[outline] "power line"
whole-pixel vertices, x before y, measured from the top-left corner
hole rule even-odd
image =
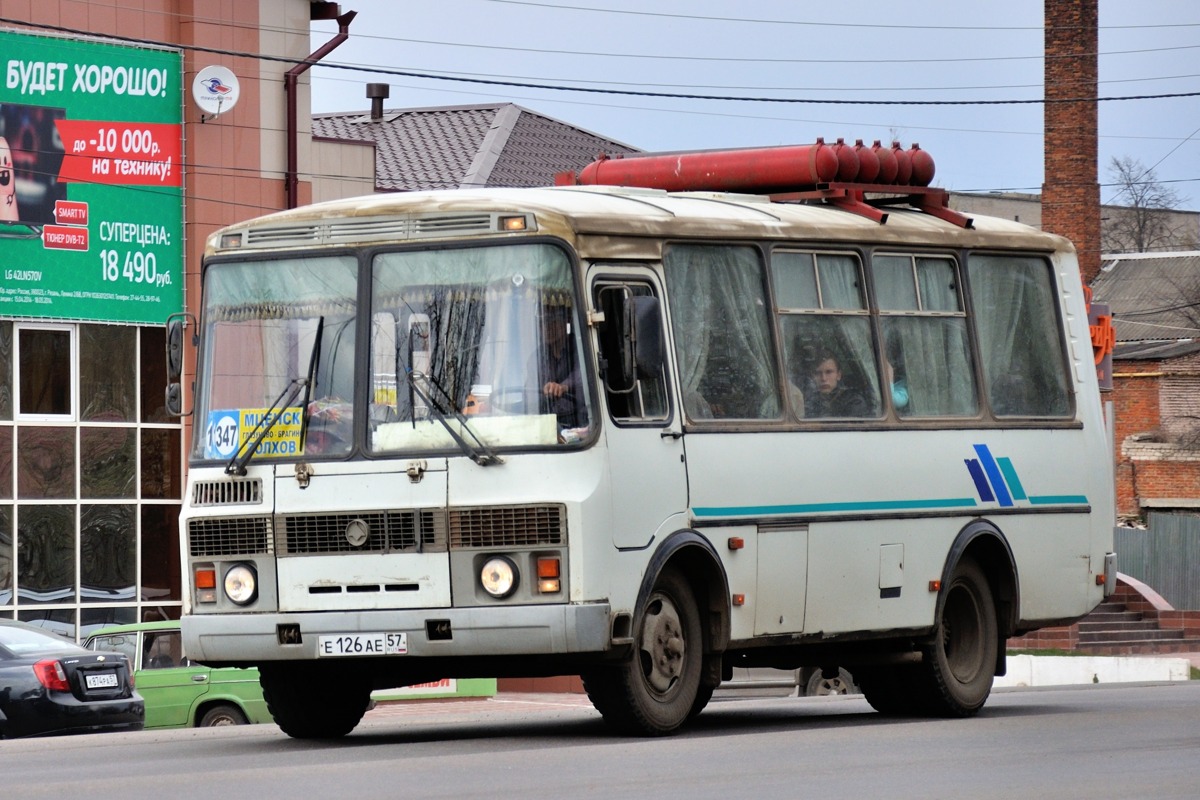
[[[459,48],[580,57],[612,58],[723,63],[801,64],[932,64],[1008,61],[1025,61],[1076,57],[1072,55],[1049,55],[1045,54],[954,58],[931,58],[873,59],[859,57],[842,59],[816,58],[752,58],[709,56],[695,56],[641,53],[617,53],[601,51],[575,51],[455,42],[380,36],[366,34],[354,36],[358,39],[371,39],[389,42]],[[1197,49],[1200,45],[1180,45],[1182,46],[1100,52],[1098,56],[1128,55]]]
[[[970,100],[868,99],[771,97],[667,92],[593,87],[564,84],[554,84],[441,74],[417,71],[322,62],[322,68],[431,80],[554,91],[652,98],[757,103],[776,103],[800,105],[944,106],[982,106],[1109,102],[1121,101],[1175,99],[1200,96],[1200,92],[1188,92],[1100,97]],[[105,38],[137,44],[177,48],[192,51],[292,64],[308,63],[306,59],[292,58],[202,46],[110,35]],[[93,35],[83,30],[37,23],[36,28],[76,35]],[[0,23],[31,25],[19,20],[0,17]]]
[[[541,8],[559,11],[565,10],[590,12],[606,14],[733,23],[822,27],[862,28],[892,30],[951,30],[1022,31],[1043,31],[1045,26],[951,26],[832,22],[821,22],[694,15],[591,7],[587,6],[570,6],[553,3],[533,2],[529,0],[482,0],[486,2]],[[1200,26],[1200,23],[1183,23],[1175,25],[1142,25],[1102,27],[1103,30],[1174,28]],[[1072,30],[1076,28],[1057,25],[1056,30]]]

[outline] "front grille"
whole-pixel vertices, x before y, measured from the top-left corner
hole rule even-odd
[[[396,552],[437,552],[446,550],[446,528],[444,512],[437,510],[401,510],[397,511],[332,514],[290,515],[282,517],[277,530],[276,552],[282,555],[295,555],[321,553]],[[357,545],[346,533],[352,527],[361,531],[364,525],[353,525],[357,521],[364,523],[367,534],[366,540]]]
[[[190,555],[205,557],[265,553],[271,553],[270,517],[236,517],[232,518],[195,518],[188,522],[188,546]]]
[[[450,548],[499,548],[531,546],[559,545],[563,543],[566,526],[565,506],[547,505],[451,509],[449,513]]]
[[[262,500],[262,484],[260,478],[245,480],[198,481],[193,485],[192,500],[193,506],[214,506],[236,504],[260,504]]]

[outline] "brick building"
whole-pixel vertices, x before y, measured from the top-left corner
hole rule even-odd
[[[1200,251],[1164,254],[1109,255],[1092,286],[1095,300],[1111,305],[1117,338],[1114,354],[1114,385],[1115,449],[1118,516],[1141,517],[1147,510],[1200,509],[1200,306]]]

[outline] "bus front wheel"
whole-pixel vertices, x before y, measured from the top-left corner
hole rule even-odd
[[[275,721],[288,736],[300,739],[329,739],[343,737],[355,728],[369,707],[371,684],[350,670],[323,669],[314,664],[260,664],[260,681],[268,708]]]
[[[597,669],[584,676],[584,683],[593,704],[611,726],[624,733],[655,736],[673,732],[692,716],[701,690],[702,636],[698,609],[691,587],[677,572],[669,571],[661,576],[645,602],[632,656],[615,667]]]

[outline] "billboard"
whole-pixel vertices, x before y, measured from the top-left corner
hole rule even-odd
[[[0,30],[0,317],[11,317],[160,324],[183,308],[182,59],[180,52]]]

